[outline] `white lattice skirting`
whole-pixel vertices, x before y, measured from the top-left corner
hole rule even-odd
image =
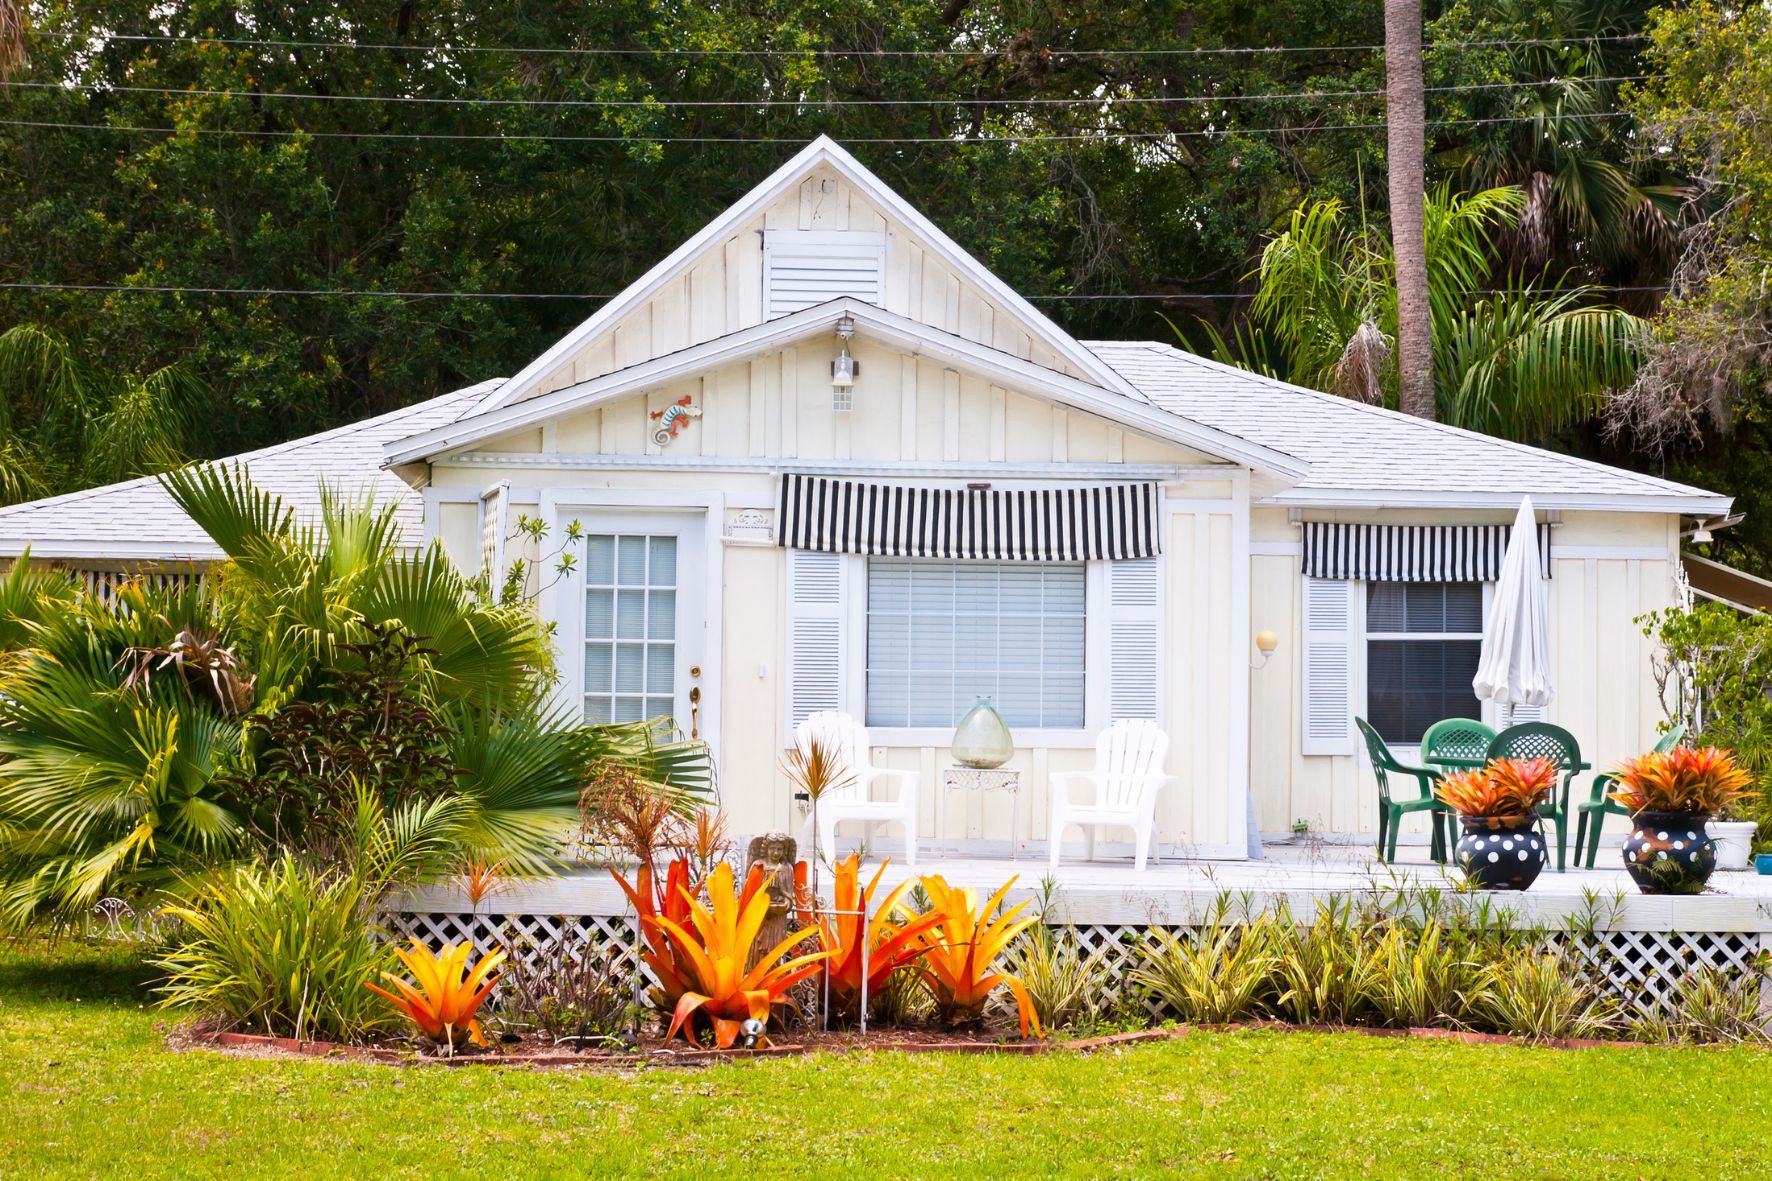
[[[1553,935],[1551,941],[1569,947],[1587,968],[1591,978],[1615,999],[1646,1015],[1657,1011],[1685,973],[1697,967],[1748,970],[1762,949],[1760,932],[1690,932],[1598,931]],[[570,954],[600,957],[624,973],[638,970],[648,985],[654,981],[640,959],[637,927],[632,917],[599,915],[547,916],[533,914],[402,912],[385,915],[388,928],[400,937],[415,936],[432,947],[470,939],[481,953],[502,946],[515,955],[534,957],[565,936]],[[1102,951],[1101,969],[1110,981],[1104,991],[1113,995],[1137,959],[1136,946],[1151,938],[1152,927],[1141,925],[1087,924],[1072,927],[1085,955]],[[1193,928],[1165,927],[1180,938]],[[1149,1005],[1154,1016],[1162,1016],[1159,1006]]]

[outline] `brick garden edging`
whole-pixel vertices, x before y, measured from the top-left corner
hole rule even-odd
[[[1250,1030],[1357,1034],[1372,1037],[1456,1041],[1464,1044],[1530,1046],[1560,1050],[1649,1047],[1647,1043],[1623,1040],[1566,1039],[1532,1042],[1512,1036],[1428,1027],[1395,1029],[1358,1026],[1297,1025],[1269,1020],[1205,1026],[1178,1025],[1074,1040],[993,1042],[977,1041],[926,1042],[886,1040],[853,1045],[780,1045],[754,1049],[659,1050],[602,1055],[587,1055],[545,1051],[439,1057],[407,1050],[265,1036],[238,1032],[195,1031],[184,1035],[190,1043],[209,1047],[266,1050],[291,1056],[364,1060],[399,1065],[564,1067],[705,1065],[725,1060],[786,1058],[818,1053],[874,1052],[1032,1055],[1064,1051],[1086,1053],[1140,1043],[1185,1038],[1197,1029],[1208,1032]]]

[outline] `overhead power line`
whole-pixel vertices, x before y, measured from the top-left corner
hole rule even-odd
[[[0,126],[61,130],[97,131],[121,134],[212,135],[264,138],[366,139],[588,143],[735,145],[805,145],[808,136],[713,136],[661,134],[599,135],[515,132],[474,133],[224,128],[189,128],[11,119],[0,121]],[[974,146],[1056,142],[1136,142],[1274,134],[1311,134],[1341,131],[1373,131],[1385,129],[1383,121],[1347,124],[1132,132],[1103,128],[1078,132],[952,137],[844,137],[845,144]],[[1427,128],[1541,122],[1535,115],[1429,120]],[[1615,111],[1578,116],[1579,120],[1629,118],[1629,112]]]
[[[865,49],[841,46],[813,46],[790,48],[673,49],[635,46],[561,47],[452,45],[326,40],[308,40],[95,31],[37,30],[31,35],[47,39],[190,44],[213,44],[250,48],[417,52],[452,54],[492,54],[611,57],[717,58],[792,58],[836,54],[847,57],[934,58],[969,58],[1010,56],[1002,47],[955,47],[936,49]],[[1032,53],[1075,58],[1258,56],[1305,53],[1383,52],[1383,44],[1350,45],[1077,49],[1042,47]],[[1427,43],[1424,48],[1465,48],[1572,45],[1645,41],[1647,34],[1621,34],[1578,38],[1511,38]]]
[[[238,99],[489,107],[686,109],[693,108],[859,108],[1017,106],[1098,108],[1125,104],[1148,105],[1211,105],[1258,101],[1307,101],[1383,97],[1384,89],[1183,96],[1110,95],[1060,98],[960,97],[908,99],[721,99],[717,100],[643,99],[610,99],[293,93],[282,91],[187,88],[102,84],[74,85],[54,82],[12,82],[9,88],[98,95],[118,93]],[[1541,88],[1576,83],[1598,84],[1644,81],[1659,75],[1628,75],[1501,82],[1425,88],[1429,94]]]
[[[0,281],[0,290],[61,291],[113,293],[219,295],[265,297],[314,297],[501,300],[606,300],[616,297],[608,294],[511,292],[431,291],[402,291],[396,290],[153,285]],[[1023,297],[1033,302],[1182,302],[1204,300],[1240,300],[1252,298],[1253,292],[1169,293],[1042,294]],[[1666,291],[1666,285],[1643,286],[1581,285],[1570,290],[1613,293]],[[1476,289],[1469,293],[1477,295],[1509,294],[1513,289]]]

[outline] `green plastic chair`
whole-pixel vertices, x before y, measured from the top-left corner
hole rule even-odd
[[[1486,758],[1525,760],[1542,757],[1550,759],[1557,764],[1561,779],[1560,791],[1554,788],[1550,799],[1537,807],[1539,817],[1555,821],[1559,873],[1566,871],[1566,828],[1570,789],[1575,775],[1591,766],[1581,760],[1579,745],[1573,735],[1563,728],[1544,722],[1531,722],[1511,727],[1497,735],[1486,752]]]
[[[1432,823],[1431,854],[1433,860],[1443,864],[1446,860],[1446,847],[1441,828],[1442,818],[1448,810],[1433,796],[1439,773],[1430,769],[1406,765],[1396,759],[1382,738],[1364,718],[1356,718],[1356,723],[1366,741],[1380,796],[1378,848],[1379,857],[1388,862],[1394,862],[1401,820],[1404,815],[1413,812],[1429,812]],[[1392,793],[1389,778],[1392,774],[1417,779],[1420,798],[1397,800]]]
[[[1479,721],[1465,718],[1452,718],[1437,722],[1429,727],[1422,739],[1421,752],[1423,762],[1431,765],[1442,759],[1484,760],[1489,746],[1496,736],[1496,731]]]
[[[1584,845],[1587,857],[1586,866],[1591,869],[1595,867],[1605,815],[1630,816],[1631,810],[1607,798],[1616,777],[1607,771],[1594,777],[1590,793],[1590,800],[1579,805],[1576,847],[1576,862],[1579,868]],[[1666,752],[1678,745],[1686,732],[1684,726],[1676,726],[1663,735],[1653,748],[1657,752]]]

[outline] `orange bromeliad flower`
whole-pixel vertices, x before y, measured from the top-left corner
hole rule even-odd
[[[832,909],[839,912],[867,911],[867,995],[871,998],[880,995],[894,971],[916,962],[923,954],[922,935],[943,920],[938,912],[906,916],[901,901],[916,883],[908,878],[877,903],[874,898],[890,859],[882,864],[864,889],[860,886],[860,856],[853,854],[835,866]],[[861,917],[857,912],[819,915],[820,946],[832,956],[823,966],[829,976],[830,994],[838,1009],[852,1013],[859,1010],[863,972]],[[801,913],[802,926],[811,926],[814,918],[804,904]],[[797,866],[796,880],[802,876]]]
[[[1545,801],[1555,786],[1558,772],[1557,764],[1548,758],[1540,757],[1529,760],[1493,759],[1483,768],[1445,775],[1435,790],[1436,797],[1462,816],[1485,818],[1520,817],[1532,815],[1537,806]]]
[[[1649,752],[1625,761],[1613,772],[1620,789],[1609,793],[1611,798],[1634,813],[1646,811],[1684,813],[1712,816],[1722,813],[1729,805],[1756,793],[1752,774],[1738,765],[1730,751],[1715,747],[1700,748],[1677,747],[1665,752]]]
[[[666,1041],[681,1031],[692,1044],[694,1018],[703,1013],[712,1021],[716,1044],[725,1049],[734,1044],[747,1018],[767,1023],[775,1007],[794,1004],[787,994],[794,985],[816,973],[830,953],[821,951],[783,960],[787,953],[814,934],[814,927],[795,932],[756,958],[754,967],[745,968],[770,906],[762,866],[753,865],[741,895],[736,889],[732,867],[722,861],[706,879],[706,905],[683,890],[679,891],[689,907],[687,924],[661,913],[648,920],[667,937],[688,986],[677,999]]]
[[[991,966],[1014,937],[1038,920],[1034,918],[1015,918],[1027,904],[1026,900],[991,919],[1015,881],[1014,876],[991,896],[980,910],[973,890],[950,887],[941,875],[926,875],[920,880],[932,903],[931,913],[939,915],[939,921],[921,934],[922,953],[920,969],[936,997],[939,1008],[953,1020],[978,1020],[990,994],[999,987],[1008,987],[1015,997],[1022,1036],[1044,1034],[1027,991],[1016,976],[992,971]]]
[[[473,947],[467,943],[446,945],[440,954],[434,954],[415,936],[410,949],[395,951],[413,975],[416,985],[384,971],[383,976],[399,990],[399,996],[366,981],[365,987],[393,1002],[426,1037],[453,1052],[458,1046],[457,1038],[464,1034],[475,1044],[485,1046],[487,1042],[475,1014],[500,978],[488,976],[509,957],[502,948],[481,957],[470,971],[466,961]]]
[[[660,1011],[671,1011],[690,986],[685,971],[670,940],[655,920],[662,916],[679,923],[687,921],[690,911],[688,900],[688,863],[680,857],[669,864],[662,887],[655,889],[653,867],[643,862],[637,869],[636,880],[632,885],[612,868],[610,873],[634,906],[645,949],[641,957],[660,983],[651,992],[652,1001]]]

